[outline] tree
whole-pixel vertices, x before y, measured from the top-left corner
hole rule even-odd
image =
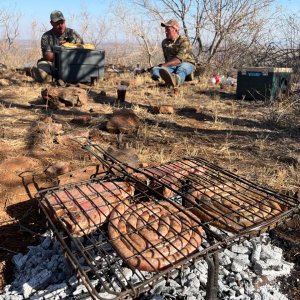
[[[118,1],[117,2],[112,10],[118,24],[122,23],[122,28],[125,33],[134,36],[138,44],[142,50],[143,56],[146,57],[146,62],[151,68],[154,64],[154,58],[160,49],[159,45],[160,45],[158,30],[153,27],[151,20],[143,16],[139,18],[135,10],[130,7],[126,1],[126,5]],[[120,27],[120,25],[117,26]]]
[[[202,62],[209,64],[219,56],[229,45],[232,39],[239,40],[239,35],[244,37],[243,45],[250,45],[256,40],[267,21],[265,12],[273,2],[273,0],[133,0],[134,5],[140,8],[156,21],[164,21],[170,18],[176,18],[181,24],[183,34],[189,38],[193,44],[195,57],[198,62]],[[238,41],[234,41],[235,46],[238,45]],[[264,13],[264,18],[260,17]]]
[[[8,50],[11,48],[19,34],[19,23],[21,15],[20,13],[13,12],[2,10],[1,9],[0,16],[0,26],[2,30],[2,39],[7,46]]]
[[[80,27],[78,31],[85,43],[89,43],[94,44],[97,48],[101,45],[109,33],[110,29],[109,22],[107,22],[106,18],[101,16],[95,18],[95,17],[91,16],[90,12],[83,6],[79,14],[80,15],[75,15],[71,16],[70,21],[71,22],[75,20],[80,20],[78,24],[78,22],[75,23]]]

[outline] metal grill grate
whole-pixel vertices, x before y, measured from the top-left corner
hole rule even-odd
[[[280,195],[272,191],[258,186],[199,158],[186,158],[158,166],[141,169],[135,169],[116,160],[98,146],[89,142],[85,148],[99,159],[109,170],[108,176],[51,189],[40,192],[39,203],[57,237],[66,253],[69,260],[94,299],[107,299],[107,295],[114,299],[136,297],[164,278],[169,276],[179,268],[184,268],[198,260],[214,254],[233,243],[269,229],[299,211],[299,205],[295,199]]]

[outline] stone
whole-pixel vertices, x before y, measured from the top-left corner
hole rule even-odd
[[[174,114],[174,107],[169,105],[160,105],[162,106],[154,107],[153,110],[155,114]]]
[[[59,162],[47,168],[45,172],[48,176],[53,177],[57,177],[59,175],[65,174],[65,173],[69,172],[69,168],[70,166],[69,162]]]
[[[106,151],[109,155],[123,163],[127,164],[132,167],[137,168],[139,167],[139,158],[134,148],[116,149],[109,147]],[[104,158],[107,160],[111,159],[108,157],[110,156],[105,155],[104,154]]]
[[[109,133],[133,133],[137,131],[140,125],[140,121],[138,117],[132,110],[128,109],[115,110],[112,116],[108,121],[106,125],[106,128]]]
[[[87,91],[83,89],[75,87],[51,87],[51,86],[42,90],[41,93],[43,99],[46,103],[51,105],[55,108],[60,108],[63,104],[63,106],[72,107],[76,107],[81,106],[87,104],[88,100]]]

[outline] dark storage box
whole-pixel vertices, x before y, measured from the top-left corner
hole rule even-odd
[[[290,68],[249,67],[238,70],[237,81],[237,91],[236,89],[237,98],[264,100],[272,100],[279,97],[283,95],[287,95],[290,90],[292,69]]]
[[[65,82],[71,83],[86,82],[93,82],[104,77],[104,72],[105,50],[95,50],[80,48],[70,48],[55,46],[54,49],[54,77],[57,79],[61,79]]]

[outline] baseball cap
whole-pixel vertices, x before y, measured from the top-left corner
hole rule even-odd
[[[65,21],[65,19],[61,11],[57,10],[55,10],[51,12],[50,16],[50,20],[55,23],[56,22],[61,21],[61,20]]]
[[[163,27],[173,27],[178,30],[179,28],[179,24],[176,20],[172,19],[167,22],[162,22],[161,25]]]

